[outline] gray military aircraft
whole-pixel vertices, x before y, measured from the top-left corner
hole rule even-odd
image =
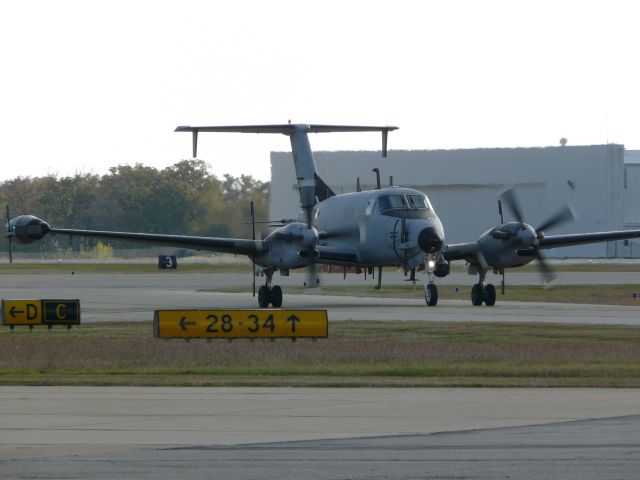
[[[197,155],[198,133],[203,132],[227,132],[283,134],[290,138],[301,209],[297,218],[274,230],[263,240],[85,230],[50,227],[45,221],[30,215],[19,216],[9,222],[9,235],[22,243],[30,243],[48,234],[55,234],[128,241],[135,241],[246,255],[265,272],[266,283],[258,290],[258,302],[261,308],[269,306],[278,307],[282,306],[282,288],[273,284],[273,276],[276,271],[288,276],[290,269],[309,267],[318,263],[351,266],[371,269],[377,266],[380,274],[383,266],[403,266],[406,270],[425,264],[431,283],[426,287],[428,304],[435,305],[437,301],[437,290],[433,280],[433,273],[448,266],[440,254],[441,262],[437,263],[437,256],[444,244],[444,230],[425,193],[406,188],[389,188],[336,195],[318,175],[308,137],[308,133],[382,131],[382,155],[386,157],[388,132],[398,127],[281,124],[277,125],[199,127],[184,126],[177,127],[176,132],[192,132],[193,156]]]
[[[640,231],[609,232],[545,237],[542,231],[568,220],[567,213],[556,215],[536,229],[525,223],[513,193],[506,193],[504,199],[517,220],[489,230],[472,243],[445,245],[444,229],[427,196],[422,192],[407,188],[393,187],[336,195],[318,175],[308,137],[308,133],[382,131],[382,155],[386,157],[388,132],[398,128],[390,126],[351,126],[288,124],[280,125],[177,127],[176,132],[192,132],[193,156],[197,155],[198,133],[203,132],[230,132],[283,134],[290,138],[300,203],[300,212],[297,218],[275,229],[263,240],[85,230],[52,227],[45,221],[30,215],[22,215],[8,222],[8,235],[21,243],[35,242],[48,234],[55,234],[127,241],[134,241],[246,255],[263,269],[266,281],[258,290],[258,303],[261,308],[282,306],[283,297],[281,287],[273,284],[273,275],[277,271],[286,276],[290,270],[322,264],[354,266],[357,271],[378,269],[378,289],[383,266],[402,267],[406,272],[425,269],[425,299],[428,306],[435,306],[439,298],[434,278],[449,275],[451,261],[466,260],[470,266],[470,273],[479,273],[479,282],[473,287],[472,304],[495,304],[495,286],[484,284],[487,271],[491,268],[498,271],[527,264],[537,257],[545,272],[549,269],[539,253],[540,249],[626,238],[640,237]]]

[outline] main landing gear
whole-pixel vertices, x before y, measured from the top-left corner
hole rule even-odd
[[[267,308],[270,304],[275,308],[280,308],[282,305],[283,295],[281,287],[277,285],[272,286],[272,279],[274,271],[265,269],[266,284],[260,287],[258,291],[258,303],[260,308]]]
[[[479,282],[473,285],[471,293],[471,301],[474,306],[480,306],[484,302],[487,306],[491,306],[495,305],[496,299],[496,290],[494,284],[489,284],[485,285],[484,282],[486,273],[481,272],[480,274]]]

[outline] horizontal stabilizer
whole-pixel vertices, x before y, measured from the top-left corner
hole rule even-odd
[[[179,126],[174,130],[177,132],[191,132],[193,135],[193,156],[196,157],[197,153],[197,136],[199,132],[225,132],[248,133],[265,133],[291,135],[296,131],[303,133],[321,133],[344,132],[368,132],[378,131],[383,133],[383,156],[386,156],[387,150],[387,136],[389,131],[395,130],[399,127],[391,126],[356,126],[334,125],[294,124],[289,124],[261,125],[230,126]]]

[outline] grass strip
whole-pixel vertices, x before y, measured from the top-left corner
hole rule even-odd
[[[315,341],[262,340],[250,341],[160,340],[152,338],[150,322],[89,324],[72,330],[0,330],[0,385],[137,385],[212,386],[234,385],[271,386],[396,386],[577,387],[640,387],[640,327],[575,325],[384,321],[332,322],[330,339]]]

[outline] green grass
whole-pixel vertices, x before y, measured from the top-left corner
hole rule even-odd
[[[91,324],[72,329],[0,331],[0,385],[188,385],[211,386],[234,385],[305,386],[535,386],[640,387],[640,327],[530,324],[440,323],[393,321],[378,322],[351,321],[331,323],[330,338],[313,342],[309,340],[247,341],[161,340],[152,338],[150,323],[113,323]]]

